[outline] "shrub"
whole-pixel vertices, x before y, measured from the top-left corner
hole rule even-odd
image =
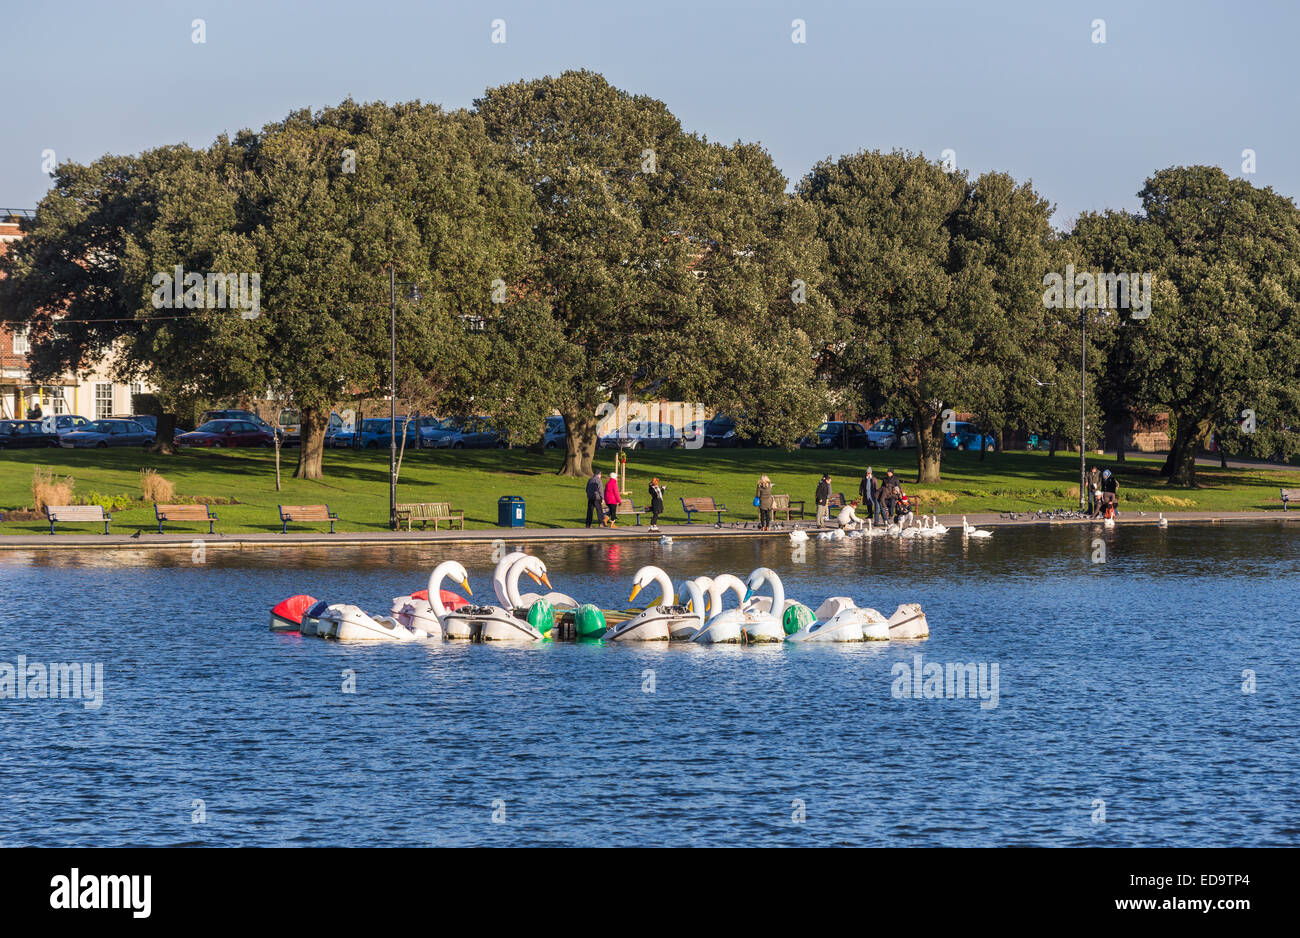
[[[36,468],[34,471],[32,485],[33,502],[35,510],[40,511],[50,505],[66,505],[71,504],[72,494],[75,483],[71,476],[64,477],[63,481],[56,481],[49,469]]]
[[[1163,495],[1152,495],[1149,500],[1159,506],[1178,508],[1188,508],[1195,507],[1196,503],[1194,499]]]
[[[171,482],[151,468],[142,468],[140,472],[142,493],[145,500],[154,502],[169,503],[174,501],[175,493],[175,487]]]
[[[93,490],[83,496],[78,496],[72,504],[87,505],[99,505],[107,512],[115,512],[134,507],[135,499],[130,495],[125,493],[114,495],[104,494]]]
[[[921,503],[928,505],[945,505],[956,501],[957,497],[954,493],[942,490],[924,489],[918,489],[909,494],[922,502]]]

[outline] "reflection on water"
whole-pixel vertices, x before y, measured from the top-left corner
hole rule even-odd
[[[424,586],[429,569],[449,555],[467,564],[477,597],[490,596],[491,546],[208,551],[199,565],[188,550],[0,553],[0,662],[103,662],[105,704],[93,711],[72,700],[0,700],[0,743],[5,773],[0,809],[6,844],[1097,844],[1296,844],[1300,839],[1295,678],[1300,531],[1271,525],[1000,529],[989,539],[811,541],[799,552],[783,539],[536,545],[556,588],[604,606],[622,607],[637,568],[655,562],[678,578],[768,566],[781,573],[788,595],[811,604],[840,593],[889,614],[899,602],[921,602],[933,628],[927,642],[820,647],[345,645],[268,632],[267,609],[283,596],[305,592],[382,612],[392,597]],[[914,665],[918,654],[930,664],[999,664],[998,706],[983,710],[976,699],[894,697],[895,665]],[[1092,823],[1098,799],[1106,802],[1106,824]],[[1245,672],[1253,672],[1255,693],[1242,693]],[[196,799],[204,803],[204,823],[193,823]],[[1093,564],[1100,538],[1107,562]]]

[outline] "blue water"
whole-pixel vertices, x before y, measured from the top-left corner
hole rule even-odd
[[[790,595],[816,605],[825,595],[848,594],[889,614],[899,602],[920,601],[933,631],[928,641],[827,647],[347,645],[269,632],[266,610],[285,595],[304,592],[385,612],[391,597],[420,587],[440,553],[410,549],[257,553],[210,549],[200,565],[185,551],[163,558],[148,553],[0,554],[0,662],[101,662],[105,688],[102,708],[71,700],[0,699],[0,839],[6,845],[880,845],[1294,845],[1300,842],[1300,706],[1297,702],[1300,530],[1280,524],[1113,529],[999,529],[991,540],[809,542],[800,563],[785,540],[678,541],[675,545],[573,544],[537,548],[557,588],[606,606],[624,606],[632,574],[642,563],[659,563],[673,575],[777,569]],[[899,699],[891,667],[924,662],[998,664],[998,705],[981,708],[979,699]],[[451,550],[467,564],[478,596],[490,595],[488,548]],[[1106,563],[1091,563],[1098,536],[1106,543]],[[1255,672],[1254,693],[1243,693],[1244,671]]]

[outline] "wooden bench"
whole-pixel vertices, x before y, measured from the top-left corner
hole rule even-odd
[[[774,494],[772,509],[774,513],[783,512],[787,522],[791,520],[791,516],[792,512],[797,511],[801,520],[805,518],[805,500],[800,500],[792,502],[789,494]]]
[[[827,506],[828,511],[833,511],[842,509],[847,503],[845,496],[842,492],[831,494],[828,499]]]
[[[650,509],[643,507],[639,508],[635,506],[632,498],[624,498],[621,502],[618,509],[618,513],[620,517],[630,514],[634,516],[636,525],[640,526],[640,515],[643,513],[648,513]]]
[[[55,523],[104,523],[104,534],[109,534],[109,525],[111,521],[111,514],[100,505],[64,506],[51,506],[45,508],[50,525],[50,534],[55,534]]]
[[[1287,510],[1287,502],[1294,501],[1300,502],[1300,489],[1291,489],[1281,488],[1280,493],[1284,511]]]
[[[697,512],[712,513],[717,513],[717,524],[722,524],[722,515],[728,511],[725,505],[717,505],[713,497],[683,497],[679,498],[683,510],[687,517],[686,523],[692,523],[693,514]]]
[[[399,524],[404,521],[409,532],[413,522],[420,522],[422,530],[427,529],[427,523],[432,521],[437,532],[439,521],[446,521],[450,527],[453,521],[458,522],[460,529],[464,530],[464,510],[452,510],[450,503],[398,503],[396,507]]]
[[[212,513],[209,505],[205,504],[184,505],[180,504],[161,504],[155,503],[155,512],[158,525],[158,533],[163,534],[162,522],[186,522],[209,523],[209,534],[214,534],[213,526],[218,517]]]
[[[278,505],[282,527],[282,533],[287,533],[287,523],[292,522],[298,523],[305,522],[328,522],[330,526],[330,534],[334,533],[334,525],[338,518],[336,514],[330,511],[327,505],[288,506]]]

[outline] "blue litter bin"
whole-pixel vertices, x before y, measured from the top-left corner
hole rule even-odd
[[[525,527],[525,500],[519,496],[504,496],[498,499],[498,527]]]

